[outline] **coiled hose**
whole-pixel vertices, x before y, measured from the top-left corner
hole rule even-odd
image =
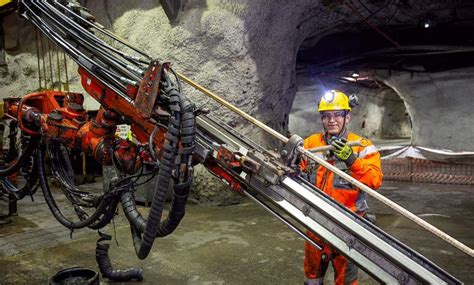
[[[143,269],[141,268],[118,269],[113,269],[113,268],[108,255],[109,245],[107,242],[111,240],[111,236],[100,232],[99,233],[100,238],[99,238],[96,244],[96,260],[100,271],[103,277],[113,281],[125,282],[134,279],[138,281],[143,280]]]

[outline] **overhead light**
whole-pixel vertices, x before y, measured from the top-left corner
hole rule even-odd
[[[355,82],[357,81],[357,79],[352,77],[340,77],[343,79],[348,81]]]
[[[355,71],[352,75],[353,78],[358,78],[359,76],[360,75],[356,72]]]
[[[427,19],[425,20],[421,23],[421,26],[426,29],[432,28],[436,25],[435,24],[431,19]]]

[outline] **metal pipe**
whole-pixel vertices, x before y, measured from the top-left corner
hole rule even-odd
[[[323,146],[307,149],[305,150],[308,151],[312,153],[321,152],[325,151],[334,150],[334,147],[331,145],[325,145],[327,146]],[[368,142],[367,140],[363,139],[356,141],[350,141],[346,144],[352,147],[353,146],[366,146]]]

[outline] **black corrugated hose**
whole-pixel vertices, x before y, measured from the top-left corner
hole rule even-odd
[[[138,281],[143,280],[143,269],[134,267],[126,269],[113,269],[113,268],[108,255],[109,246],[108,241],[111,241],[111,236],[103,233],[99,232],[99,238],[96,244],[96,260],[100,271],[103,277],[113,281],[117,281],[124,282],[134,279]]]
[[[171,208],[168,217],[165,221],[161,222],[158,230],[157,237],[163,237],[168,235],[176,229],[185,214],[185,206],[189,195],[189,191],[192,185],[192,154],[194,150],[196,129],[195,122],[194,107],[184,95],[179,98],[181,99],[180,103],[182,112],[181,117],[181,124],[180,141],[182,146],[178,151],[178,165],[186,165],[186,170],[182,172],[177,171],[176,173],[180,173],[175,181],[173,189],[174,193]]]
[[[169,96],[169,106],[171,113],[166,140],[163,147],[163,153],[158,174],[158,182],[156,186],[148,220],[145,220],[137,210],[132,192],[124,192],[121,197],[121,201],[125,214],[131,225],[131,229],[135,248],[137,255],[140,259],[146,258],[150,251],[155,238],[165,236],[172,233],[185,215],[185,206],[189,193],[192,182],[191,167],[191,159],[195,143],[195,129],[194,106],[183,96],[179,94],[175,88],[172,87],[165,91]],[[162,214],[171,176],[174,168],[176,173],[180,175],[175,179],[174,194],[170,212],[166,220],[162,221]],[[186,171],[179,171],[184,164]],[[182,148],[178,149],[180,141]]]
[[[118,203],[119,203],[120,198],[117,196],[111,196],[111,197],[104,198],[107,199],[107,205],[101,216],[93,223],[88,226],[91,229],[100,229],[110,223],[116,212]]]

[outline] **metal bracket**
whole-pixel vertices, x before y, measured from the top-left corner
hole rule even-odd
[[[284,164],[292,168],[296,169],[298,162],[298,158],[299,158],[297,149],[299,148],[297,147],[302,147],[304,143],[304,141],[300,136],[296,135],[292,135],[284,147],[280,154],[281,155],[281,159]]]
[[[143,79],[139,87],[135,101],[135,105],[137,109],[141,112],[144,118],[150,118],[158,96],[159,91],[159,83],[161,79],[161,73],[163,65],[159,64],[158,60],[153,60],[148,67],[146,71]]]

